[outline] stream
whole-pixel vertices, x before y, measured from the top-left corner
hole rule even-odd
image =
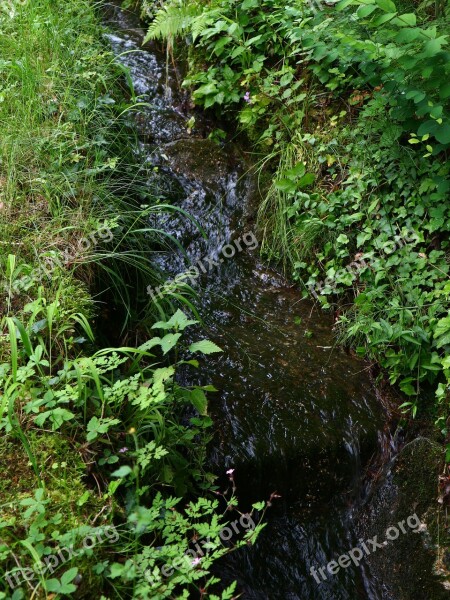
[[[140,159],[148,167],[148,184],[197,220],[206,235],[190,220],[181,214],[166,215],[154,224],[174,236],[187,252],[160,252],[154,258],[169,279],[200,261],[208,266],[195,283],[199,298],[197,305],[207,336],[225,351],[207,359],[195,383],[212,383],[220,392],[210,395],[210,411],[215,423],[215,435],[209,458],[213,471],[224,476],[225,470],[234,467],[238,496],[243,505],[267,499],[274,490],[281,496],[267,513],[267,524],[254,547],[233,554],[221,564],[220,575],[225,583],[236,580],[243,599],[376,600],[390,599],[379,577],[363,562],[359,568],[349,567],[318,584],[310,572],[355,547],[358,542],[357,523],[371,488],[368,474],[375,465],[386,464],[395,451],[395,442],[388,425],[390,416],[384,400],[371,381],[367,365],[335,346],[332,316],[319,311],[288,282],[260,261],[253,232],[256,187],[245,158],[233,144],[218,144],[207,138],[215,125],[191,107],[171,67],[167,73],[165,57],[150,45],[142,47],[143,31],[136,16],[110,3],[107,7],[107,24],[114,32],[105,34],[120,62],[128,68],[138,102],[143,103],[133,115],[138,130]],[[235,254],[225,259],[220,249],[234,243]],[[240,239],[241,251],[235,246]]]

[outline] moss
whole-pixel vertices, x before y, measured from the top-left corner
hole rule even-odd
[[[441,446],[427,438],[419,437],[406,445],[396,458],[386,479],[377,489],[372,499],[359,534],[366,539],[377,535],[379,541],[384,541],[387,529],[415,514],[420,518],[421,525],[419,534],[407,528],[407,534],[400,534],[396,540],[390,541],[386,547],[367,557],[367,561],[371,570],[382,579],[392,595],[399,600],[408,600],[412,598],[423,598],[429,600],[440,600],[448,597],[449,572],[443,567],[443,558],[448,550],[450,540],[444,533],[442,525],[445,521],[444,511],[437,501],[437,487],[443,459]]]
[[[64,520],[64,529],[69,530],[85,524],[89,521],[91,515],[97,513],[103,505],[96,492],[87,485],[86,474],[86,466],[79,449],[72,447],[68,440],[56,433],[33,432],[28,436],[31,452],[37,463],[40,477],[50,501],[51,513],[61,512]],[[3,475],[0,484],[0,504],[2,508],[2,520],[16,519],[20,522],[23,509],[20,505],[20,501],[33,495],[34,491],[39,484],[35,471],[26,451],[20,440],[2,439],[0,441],[0,450]],[[86,494],[85,501],[80,503],[80,499]]]

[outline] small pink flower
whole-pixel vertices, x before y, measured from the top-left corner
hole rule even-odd
[[[232,476],[235,470],[236,469],[230,469],[226,471],[226,474],[230,476]]]
[[[251,99],[251,96],[249,91],[247,91],[244,96],[244,100],[245,102],[250,103]]]
[[[121,453],[125,453],[129,450],[128,449],[127,447],[124,447],[118,450],[120,451],[117,452]]]
[[[200,563],[201,559],[198,557],[197,557],[191,562],[192,566],[196,566]]]

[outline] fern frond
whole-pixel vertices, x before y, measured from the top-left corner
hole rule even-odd
[[[221,13],[219,9],[214,10],[202,11],[193,18],[191,23],[190,30],[194,42],[202,33],[207,27],[211,25],[220,17]]]
[[[153,22],[150,26],[147,34],[144,40],[144,43],[150,40],[161,39],[172,39],[184,32],[190,30],[192,24],[196,17],[200,16],[202,12],[202,8],[200,5],[191,3],[187,4],[182,0],[167,5],[158,11]]]

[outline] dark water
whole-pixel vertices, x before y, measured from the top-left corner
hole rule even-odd
[[[221,566],[221,576],[226,580],[237,579],[244,599],[376,599],[384,597],[375,577],[365,567],[342,569],[339,574],[318,585],[309,572],[311,566],[320,567],[356,546],[355,525],[365,493],[365,474],[370,461],[392,442],[385,431],[386,415],[367,372],[367,366],[334,346],[332,317],[318,311],[276,273],[261,263],[253,243],[252,224],[255,186],[238,151],[230,144],[222,148],[207,138],[214,126],[190,107],[187,97],[179,89],[172,69],[167,80],[165,58],[152,47],[141,48],[142,32],[135,17],[109,4],[108,23],[117,31],[107,35],[120,62],[129,68],[138,102],[145,103],[134,116],[139,132],[141,161],[148,166],[148,186],[160,189],[165,196],[197,219],[206,236],[184,215],[166,216],[155,224],[174,236],[186,250],[186,256],[176,251],[158,255],[155,259],[170,278],[206,257],[223,262],[210,268],[195,282],[200,299],[197,303],[208,337],[224,349],[223,354],[208,359],[198,376],[202,383],[213,383],[221,392],[211,396],[210,409],[215,421],[216,433],[210,459],[217,474],[234,467],[239,497],[244,504],[267,498],[275,490],[282,496],[267,514],[268,524],[254,548],[234,555]],[[241,239],[241,250],[227,260],[219,254],[223,245]],[[192,130],[192,115],[197,120]]]

